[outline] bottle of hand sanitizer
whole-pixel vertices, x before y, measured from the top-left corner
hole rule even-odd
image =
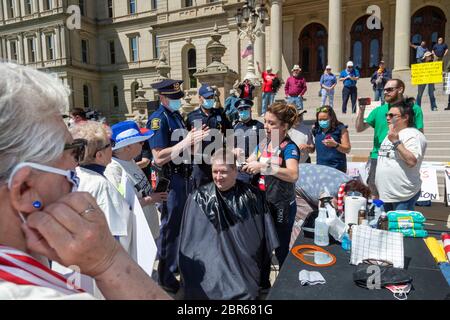
[[[324,208],[319,208],[319,213],[318,218],[315,219],[314,239],[314,243],[319,246],[328,246],[329,244],[329,227],[326,222],[327,214],[327,210]]]

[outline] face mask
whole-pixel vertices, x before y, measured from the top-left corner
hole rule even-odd
[[[250,110],[241,110],[243,111],[239,111],[239,117],[242,121],[246,121],[250,119],[251,115]]]
[[[203,103],[203,107],[208,110],[213,108],[215,103],[215,100],[213,99],[205,99]]]
[[[74,170],[64,170],[51,167],[39,164],[33,163],[24,162],[17,165],[12,172],[9,179],[8,184],[9,189],[11,189],[12,180],[15,174],[21,169],[25,167],[30,167],[42,171],[56,174],[60,175],[65,176],[68,181],[72,184],[72,188],[71,192],[76,192],[78,188],[80,182],[79,178]]]
[[[319,126],[323,129],[328,129],[330,125],[330,121],[328,120],[323,120],[319,121]]]
[[[169,108],[173,111],[178,111],[181,107],[181,100],[177,99],[179,100],[169,100]]]

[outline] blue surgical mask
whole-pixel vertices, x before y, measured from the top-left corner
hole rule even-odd
[[[205,99],[203,103],[203,107],[208,110],[213,108],[215,103],[215,100],[213,99]]]
[[[245,109],[247,110],[243,110],[239,111],[239,117],[242,121],[246,121],[250,119],[251,115],[251,113],[249,109]]]
[[[179,99],[175,100],[171,100],[170,98],[169,103],[169,108],[173,111],[177,111],[181,109],[181,100]]]
[[[323,129],[328,129],[330,126],[330,121],[328,120],[320,120],[319,122],[319,126]]]

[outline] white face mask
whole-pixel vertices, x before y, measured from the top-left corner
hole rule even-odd
[[[56,174],[60,175],[65,176],[68,181],[72,184],[72,188],[71,192],[76,192],[78,188],[80,181],[79,177],[77,176],[76,171],[72,170],[64,170],[44,165],[33,163],[27,162],[19,163],[13,170],[9,178],[8,184],[8,188],[11,189],[12,185],[12,181],[15,174],[21,169],[25,167],[30,167],[42,171]]]

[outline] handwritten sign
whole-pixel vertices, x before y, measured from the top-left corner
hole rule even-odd
[[[422,168],[420,169],[422,183],[421,196],[418,201],[440,201],[439,193],[437,177],[437,173],[435,168]]]
[[[361,177],[362,181],[366,183],[368,176],[368,169],[369,169],[366,163],[364,162],[348,162],[347,165],[347,175],[351,177]]]
[[[438,83],[442,83],[443,78],[442,73],[443,75],[443,64],[442,60],[437,62],[430,62],[415,64],[411,65],[411,70],[412,84],[415,85],[429,84]]]
[[[445,168],[445,180],[446,198],[446,205],[449,206],[450,206],[450,167],[446,167],[448,168]]]

